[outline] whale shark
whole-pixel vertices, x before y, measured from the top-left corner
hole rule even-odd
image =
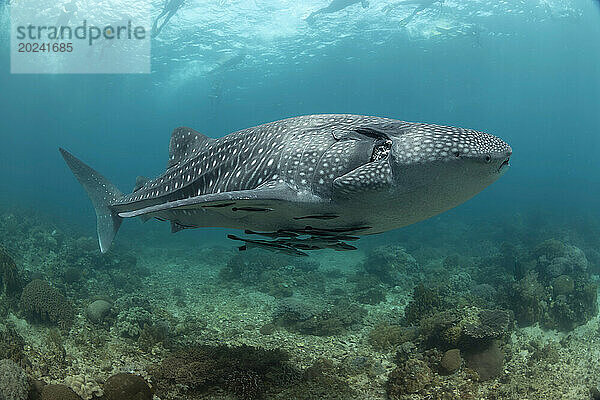
[[[364,235],[376,234],[412,224],[443,212],[467,201],[502,176],[509,168],[512,149],[507,143],[494,135],[470,129],[432,124],[409,122],[380,117],[343,114],[321,114],[288,118],[237,131],[219,138],[212,138],[187,127],[176,128],[171,134],[166,172],[152,179],[138,176],[132,193],[124,194],[106,178],[62,148],[59,149],[65,161],[92,201],[97,217],[97,232],[101,253],[108,251],[123,219],[137,217],[145,221],[153,218],[170,222],[172,232],[198,227],[219,227],[243,230],[250,237],[228,236],[241,243],[240,251],[255,247],[301,256],[307,255],[306,251],[328,248],[340,251],[356,249],[349,243]]]

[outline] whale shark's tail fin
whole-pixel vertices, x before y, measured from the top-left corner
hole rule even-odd
[[[62,148],[58,148],[67,164],[90,198],[96,211],[97,219],[97,231],[101,253],[105,253],[108,250],[121,224],[122,220],[111,208],[111,204],[118,199],[123,196],[119,190],[103,176]]]

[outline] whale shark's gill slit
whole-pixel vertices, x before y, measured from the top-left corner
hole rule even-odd
[[[237,211],[256,212],[266,212],[273,211],[273,209],[271,208],[248,207],[234,207],[233,206],[232,211]]]
[[[231,203],[226,203],[210,205],[202,205],[202,208],[221,208],[230,206],[235,205],[235,202],[229,202]]]
[[[356,132],[365,136],[371,137],[371,138],[379,140],[389,140],[389,136],[383,132],[377,130],[372,128],[366,127],[362,127],[360,128],[356,128],[355,131]]]
[[[312,215],[297,217],[293,217],[293,219],[298,220],[308,219],[312,219],[329,220],[334,219],[339,217],[339,215],[335,215],[329,214],[327,215]]]

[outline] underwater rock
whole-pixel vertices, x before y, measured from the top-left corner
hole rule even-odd
[[[567,275],[560,275],[552,280],[552,285],[555,296],[563,295],[567,295],[573,292],[574,288],[575,288],[573,279]]]
[[[41,400],[82,400],[82,398],[78,395],[71,389],[65,385],[57,384],[51,384],[43,387],[41,393]]]
[[[98,248],[98,243],[96,239],[89,237],[81,237],[68,244],[65,259],[66,265],[77,268],[81,270],[89,269],[97,271],[114,269],[129,270],[133,270],[137,264],[137,259],[132,252],[123,252],[118,249],[102,255]]]
[[[354,282],[355,284],[354,297],[359,303],[364,304],[376,305],[386,300],[386,296],[387,290],[381,282],[376,276],[370,275],[363,272],[360,272],[348,278],[347,282]],[[333,295],[336,295],[334,291]]]
[[[272,323],[267,323],[260,327],[259,332],[263,335],[270,335],[274,333],[276,329],[276,325]]]
[[[511,319],[509,312],[498,309],[493,310],[486,309],[477,311],[477,317],[472,319],[467,317],[469,321],[463,323],[463,327],[462,332],[465,338],[462,341],[474,342],[479,344],[486,343],[494,339],[498,339],[505,335],[509,330]]]
[[[290,263],[290,257],[282,255],[255,251],[257,252],[244,252],[244,254],[237,254],[230,258],[225,266],[219,272],[220,281],[227,282],[237,281],[252,285],[261,283],[261,276],[264,271],[271,270],[280,270]]]
[[[542,327],[564,331],[569,331],[580,325],[584,324],[596,315],[598,311],[597,300],[597,284],[592,281],[588,267],[589,263],[582,250],[574,246],[551,239],[541,243],[532,252],[533,261],[536,265],[535,270],[531,270],[520,280],[510,287],[508,299],[508,306],[514,311],[516,319],[520,326],[528,326],[539,322]]]
[[[409,359],[390,373],[387,384],[387,390],[388,396],[392,399],[396,399],[403,395],[421,392],[432,380],[432,373],[429,367],[424,361],[417,359]]]
[[[0,359],[10,359],[22,366],[26,360],[23,350],[25,343],[24,339],[20,336],[12,326],[8,325],[4,330],[0,329]]]
[[[4,293],[8,296],[17,296],[22,289],[22,281],[15,262],[6,250],[0,247],[0,281]]]
[[[9,359],[0,360],[0,400],[26,400],[28,396],[30,385],[27,375],[23,369],[13,361]]]
[[[533,254],[537,262],[537,269],[542,279],[548,279],[557,277],[561,275],[581,274],[587,271],[589,263],[583,251],[577,247],[551,239],[540,244],[534,249]]]
[[[73,320],[73,310],[71,305],[60,291],[52,287],[45,281],[37,279],[28,283],[22,291],[21,300],[21,306],[24,312],[34,321],[50,322],[61,325],[61,327],[69,327]]]
[[[493,341],[506,335],[512,327],[510,313],[505,310],[480,309],[476,307],[465,307],[458,309],[453,309],[442,311],[421,320],[419,327],[421,337],[428,347],[435,347],[446,349],[456,347],[467,351],[474,347],[486,347]]]
[[[598,304],[597,300],[598,290],[598,284],[580,279],[575,282],[574,290],[571,293],[558,295],[555,299],[549,302],[549,311],[546,318],[542,319],[542,325],[547,328],[557,329],[563,331],[570,331],[576,327],[584,324],[598,314]]]
[[[144,326],[153,324],[153,318],[151,313],[142,307],[134,307],[127,309],[120,312],[117,317],[116,328],[120,336],[127,338],[137,339],[140,335]]]
[[[492,285],[483,283],[485,284],[478,284],[474,286],[470,289],[471,294],[482,299],[487,302],[491,302],[496,296],[497,290]]]
[[[318,336],[328,336],[341,334],[347,331],[351,326],[360,323],[366,314],[366,310],[362,307],[345,299],[338,299],[331,305],[327,307],[318,308],[302,301],[296,298],[289,298],[281,300],[273,313],[273,321],[277,324],[283,326],[291,331]]]
[[[478,373],[480,380],[484,381],[495,377],[501,374],[503,370],[504,355],[501,349],[500,349],[498,341],[494,341],[491,345],[482,351],[465,355],[468,367],[474,370]]]
[[[284,389],[273,396],[273,399],[280,400],[286,400],[290,399],[299,400],[312,400],[316,399],[323,400],[337,400],[360,399],[358,395],[347,382],[348,381],[337,375],[337,370],[331,361],[324,359],[317,359],[312,365],[305,370],[300,379],[296,378],[291,381]]]
[[[598,385],[594,385],[590,387],[590,395],[592,400],[600,400],[600,384]]]
[[[109,271],[111,282],[115,289],[122,291],[126,293],[133,293],[137,291],[142,285],[142,280],[140,276],[133,270],[124,270],[117,269]]]
[[[108,378],[103,388],[104,393],[106,400],[152,400],[153,396],[152,391],[143,378],[137,375],[128,373],[119,373]]]
[[[112,304],[106,300],[99,299],[89,304],[86,310],[86,318],[93,323],[97,324],[101,324],[111,312]]]
[[[589,263],[589,267],[590,273],[597,275],[599,275],[600,273],[600,250],[594,248],[590,248],[585,250],[585,253],[588,259]]]
[[[386,300],[386,290],[381,287],[377,286],[372,288],[365,290],[357,294],[356,300],[363,304],[376,305]]]
[[[66,284],[71,285],[75,284],[81,280],[82,276],[81,270],[78,268],[72,267],[68,267],[63,273],[63,279]]]
[[[416,324],[420,319],[431,315],[443,308],[444,302],[437,289],[427,288],[421,283],[414,288],[412,298],[405,309],[405,319],[408,324]]]
[[[152,347],[161,342],[167,347],[170,345],[171,331],[171,327],[168,321],[158,319],[154,319],[152,323],[146,323],[143,325],[138,338],[138,343],[141,349],[145,351],[151,351]]]
[[[286,272],[290,272],[288,271],[272,270],[262,271],[261,280],[257,287],[259,291],[277,298],[282,298],[291,297],[294,293],[292,286],[294,285],[291,278]]]
[[[64,381],[64,384],[70,388],[79,396],[85,400],[96,398],[103,396],[103,392],[100,386],[96,380],[90,376],[84,373],[80,374],[67,376]]]
[[[295,297],[291,297],[283,299],[278,302],[274,313],[274,317],[285,325],[300,321],[304,321],[312,318],[320,311],[315,307],[303,299]]]
[[[367,257],[363,264],[363,268],[367,273],[377,277],[384,283],[393,285],[396,282],[400,281],[405,274],[413,272],[417,270],[419,266],[415,258],[407,252],[403,247],[394,245],[386,245],[373,248],[367,255]]]
[[[405,342],[415,340],[418,335],[418,329],[411,327],[405,327],[397,325],[379,324],[370,332],[368,338],[369,342],[374,349],[380,351],[389,351]]]
[[[281,254],[273,254],[266,252],[256,252],[252,251],[236,255],[230,258],[225,266],[219,272],[219,279],[224,285],[239,284],[246,286],[253,286],[259,291],[279,299],[293,296],[295,287],[299,286],[311,288],[320,292],[326,290],[322,273],[318,271],[319,264],[311,260],[300,259]]]
[[[547,294],[543,285],[539,282],[537,272],[533,271],[529,271],[523,278],[512,285],[510,305],[520,326],[529,326],[541,320],[542,316],[547,311]]]
[[[445,352],[441,359],[440,366],[442,370],[445,374],[452,374],[461,368],[462,360],[461,355],[459,349],[450,349]]]

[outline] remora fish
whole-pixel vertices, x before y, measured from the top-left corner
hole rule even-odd
[[[154,218],[171,221],[173,232],[186,228],[221,227],[261,231],[264,236],[276,238],[275,249],[307,249],[296,236],[308,236],[320,248],[325,247],[322,239],[379,233],[418,222],[461,204],[495,181],[507,171],[512,150],[509,145],[497,137],[475,130],[357,115],[310,115],[281,120],[238,131],[217,139],[210,138],[189,128],[176,128],[172,134],[166,172],[154,179],[139,178],[132,193],[124,195],[104,177],[65,150],[59,149],[66,162],[90,197],[97,213],[97,229],[101,252],[107,251],[124,217]],[[269,247],[269,240],[256,241],[260,246]]]

